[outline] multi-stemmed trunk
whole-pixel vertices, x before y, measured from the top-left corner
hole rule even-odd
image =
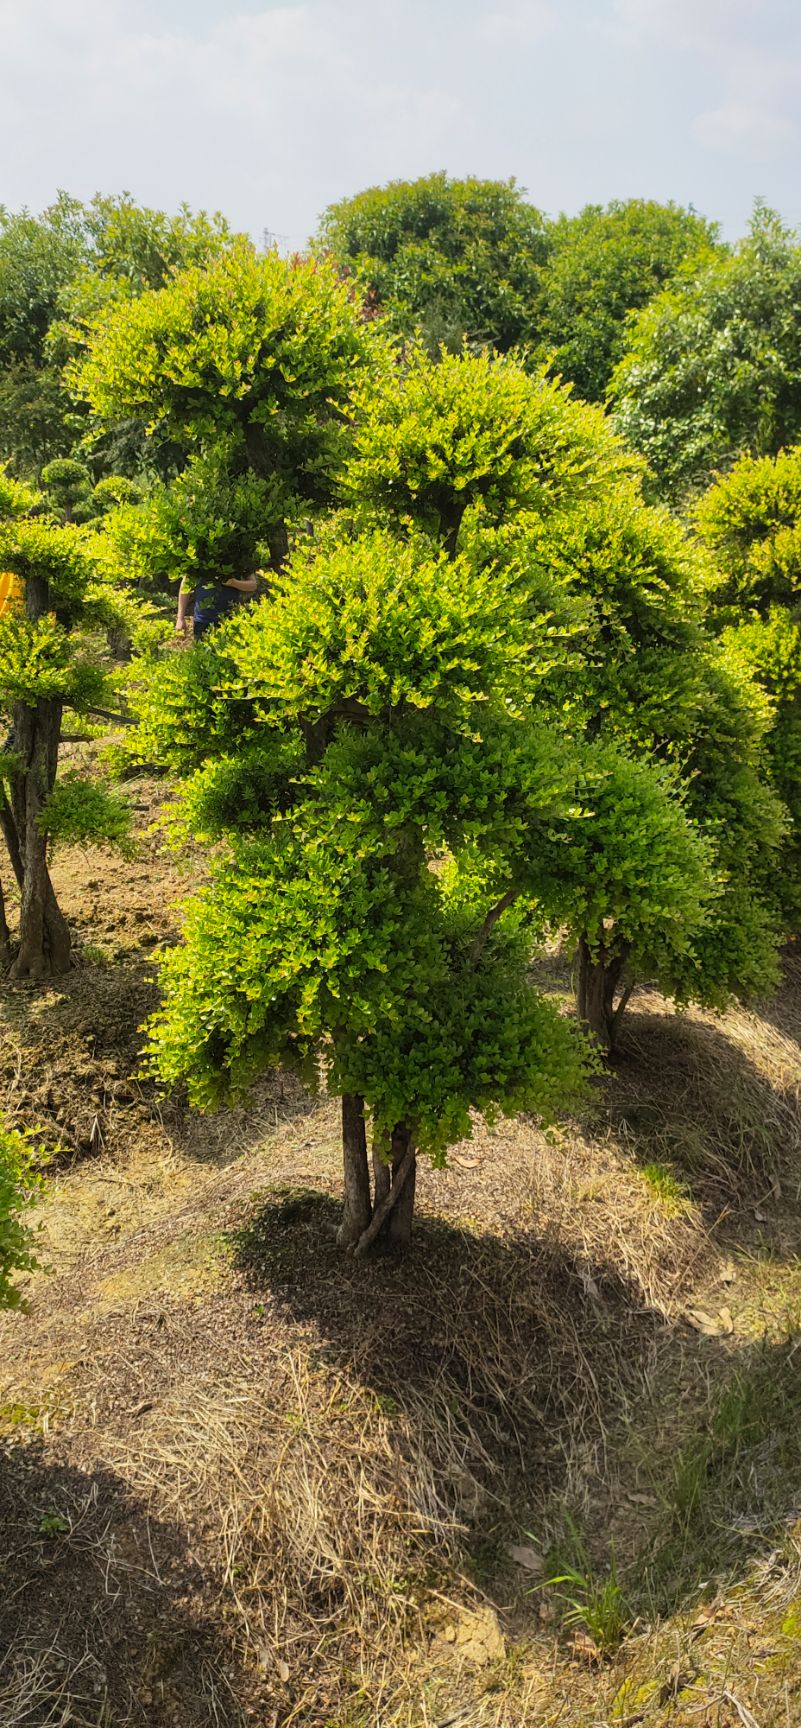
[[[609,1055],[614,1052],[621,1019],[629,998],[630,986],[624,988],[616,1004],[615,997],[629,956],[626,949],[611,955],[602,948],[592,951],[585,936],[579,940],[577,959],[577,1008],[579,1017],[590,1029],[603,1050]]]
[[[411,1237],[416,1178],[416,1156],[410,1128],[403,1124],[395,1125],[386,1157],[377,1147],[373,1147],[373,1185],[371,1189],[363,1097],[356,1094],[344,1094],[342,1100],[342,1132],[344,1175],[344,1207],[337,1238],[339,1245],[360,1257],[378,1240],[384,1240],[396,1247],[407,1247]]]

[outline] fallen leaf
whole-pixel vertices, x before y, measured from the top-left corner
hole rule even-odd
[[[651,1507],[656,1507],[659,1503],[657,1499],[653,1496],[645,1493],[630,1493],[625,1497],[630,1504]]]
[[[283,1684],[287,1684],[290,1677],[290,1668],[284,1659],[278,1659],[277,1664],[277,1668],[280,1680]]]
[[[753,1215],[756,1221],[760,1223],[766,1223],[768,1220],[767,1215],[758,1208],[756,1208]]]
[[[730,1309],[724,1305],[719,1311],[718,1317],[720,1330],[724,1335],[728,1335],[732,1333],[734,1329],[734,1324]]]
[[[717,1320],[711,1315],[700,1309],[687,1309],[686,1318],[695,1329],[706,1336],[717,1336],[719,1332],[719,1325]]]
[[[508,1550],[509,1556],[514,1563],[526,1571],[534,1575],[541,1576],[545,1570],[543,1557],[533,1547],[524,1545],[511,1545]]]
[[[480,1162],[478,1157],[463,1155],[452,1155],[451,1162],[457,1166],[464,1169],[473,1169],[478,1167]]]
[[[570,1641],[569,1647],[575,1655],[592,1662],[597,1662],[600,1658],[601,1652],[594,1640],[588,1634],[579,1632]]]

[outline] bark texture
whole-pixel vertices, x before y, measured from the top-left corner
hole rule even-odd
[[[337,1236],[339,1246],[353,1250],[371,1223],[372,1212],[363,1097],[355,1094],[344,1094],[341,1101],[344,1178],[344,1202],[342,1218]]]
[[[621,1019],[629,996],[629,991],[625,990],[616,1005],[615,996],[627,961],[627,950],[611,956],[600,950],[593,956],[586,939],[581,937],[578,950],[577,1007],[579,1016],[592,1032],[607,1055],[614,1052]]]

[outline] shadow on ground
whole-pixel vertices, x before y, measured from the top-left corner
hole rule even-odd
[[[58,1723],[80,1723],[89,1728],[162,1728],[180,1721],[182,1728],[233,1728],[241,1722],[230,1655],[212,1621],[208,1582],[191,1555],[186,1532],[152,1516],[117,1474],[98,1467],[88,1471],[46,1458],[42,1444],[36,1440],[0,1447],[0,1527],[3,1533],[0,1561],[0,1721],[35,1728]]]
[[[753,1020],[753,1054],[727,1033],[724,1025],[695,1017],[629,1010],[620,1057],[608,1090],[608,1119],[641,1166],[663,1165],[700,1206],[706,1229],[751,1241],[758,1237],[754,1213],[762,1209],[764,1224],[775,1222],[779,1234],[789,1225],[788,1253],[801,1247],[800,1219],[788,1215],[782,1191],[787,1186],[797,1201],[801,1151],[801,1051],[797,1068],[781,1061],[780,1054],[766,1046],[759,1020]]]
[[[357,1263],[342,1257],[333,1240],[337,1211],[330,1200],[312,1192],[288,1191],[268,1197],[234,1239],[235,1256],[256,1302],[254,1312],[268,1329],[278,1316],[313,1329],[321,1361],[361,1380],[391,1413],[397,1412],[432,1462],[462,1532],[463,1559],[477,1583],[500,1604],[532,1616],[531,1578],[517,1570],[511,1548],[531,1542],[547,1570],[581,1562],[608,1572],[614,1550],[633,1614],[669,1613],[695,1597],[702,1582],[735,1575],[774,1544],[797,1509],[801,1469],[801,1380],[794,1345],[767,1350],[699,1336],[684,1323],[671,1323],[644,1302],[639,1288],[601,1266],[577,1262],[560,1244],[523,1232],[507,1239],[463,1231],[424,1216],[408,1256]]]

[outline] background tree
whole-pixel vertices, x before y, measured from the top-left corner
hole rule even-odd
[[[330,207],[321,220],[316,243],[355,275],[369,297],[395,331],[411,334],[419,327],[428,350],[459,347],[465,338],[503,351],[534,338],[539,330],[542,297],[541,272],[549,254],[549,223],[526,199],[514,181],[456,180],[438,172],[411,182],[399,181],[365,191]]]
[[[740,454],[773,455],[801,432],[801,324],[797,315],[801,288],[801,245],[773,212],[757,207],[746,239],[729,254],[710,259],[700,270],[689,265],[676,283],[657,296],[629,325],[627,350],[611,379],[610,394],[615,420],[624,436],[647,458],[665,495],[677,501],[707,485],[716,469],[729,467]]]
[[[554,372],[574,384],[579,395],[590,401],[603,402],[613,369],[626,350],[628,313],[646,306],[689,260],[695,271],[717,246],[717,228],[699,216],[674,204],[635,199],[585,207],[576,217],[561,216],[550,230],[550,251],[543,277],[543,299],[539,337],[543,351],[549,351]]]
[[[127,824],[119,799],[73,778],[56,791],[56,775],[64,709],[85,716],[109,699],[109,683],[99,659],[93,629],[117,619],[113,596],[98,583],[90,531],[32,514],[40,500],[0,470],[0,567],[16,576],[20,597],[0,615],[0,709],[10,726],[0,757],[0,822],[10,865],[20,893],[19,943],[11,976],[21,979],[66,971],[70,957],[70,934],[54,893],[48,866],[48,844],[53,838],[88,838],[88,814],[93,813],[91,831],[100,839],[119,840]],[[6,954],[10,945],[5,911],[1,920]]]
[[[613,1047],[622,1011],[613,994],[620,982],[624,1001],[635,978],[650,978],[669,996],[720,1008],[732,994],[745,999],[767,992],[776,981],[779,926],[774,881],[784,816],[767,782],[764,754],[765,705],[745,667],[733,668],[709,632],[707,569],[687,533],[666,512],[647,507],[636,486],[625,484],[588,507],[550,522],[540,550],[584,603],[584,629],[566,673],[558,666],[543,687],[542,700],[569,735],[612,745],[629,760],[593,794],[594,820],[556,853],[552,901],[578,942],[578,1004],[603,1043]],[[633,764],[657,778],[650,787],[633,773]],[[676,805],[694,837],[692,845],[679,824]],[[673,883],[670,912],[662,884]]]
[[[58,312],[63,291],[84,265],[88,250],[80,203],[63,195],[38,218],[25,211],[17,214],[0,210],[0,457],[13,457],[18,473],[35,474],[44,462],[69,452],[73,439],[68,425],[69,399],[58,364],[54,362],[47,347],[48,332]]]
[[[366,377],[354,400],[354,442],[345,482],[347,495],[396,522],[417,521],[451,552],[513,575],[512,591],[537,637],[537,709],[571,743],[588,747],[574,793],[587,818],[580,826],[553,827],[551,856],[538,837],[541,902],[554,924],[566,925],[578,945],[578,1005],[602,1044],[609,1048],[621,1020],[616,988],[626,995],[633,975],[654,977],[669,994],[719,1003],[732,991],[750,994],[774,981],[776,939],[774,908],[767,887],[781,830],[781,813],[759,776],[765,705],[742,672],[732,675],[703,627],[706,576],[697,552],[677,522],[644,504],[634,463],[599,411],[576,402],[566,390],[485,355],[444,358],[438,366],[412,352],[405,366]]]
[[[11,459],[17,474],[39,480],[43,466],[56,458],[75,457],[86,428],[64,372],[84,322],[104,304],[162,286],[175,271],[190,264],[204,264],[228,245],[232,237],[223,217],[190,212],[185,206],[174,216],[136,205],[129,196],[97,197],[87,206],[61,193],[55,204],[38,216],[0,212],[0,458]],[[142,427],[135,426],[122,438],[118,432],[113,448],[97,447],[92,454],[94,477],[124,462],[135,467],[141,461]]]
[[[801,927],[801,448],[797,446],[772,458],[744,458],[699,501],[696,519],[703,540],[711,553],[720,579],[715,596],[724,650],[757,678],[768,700],[770,720],[766,743],[775,786],[791,818],[775,880],[787,930],[797,933]]]

